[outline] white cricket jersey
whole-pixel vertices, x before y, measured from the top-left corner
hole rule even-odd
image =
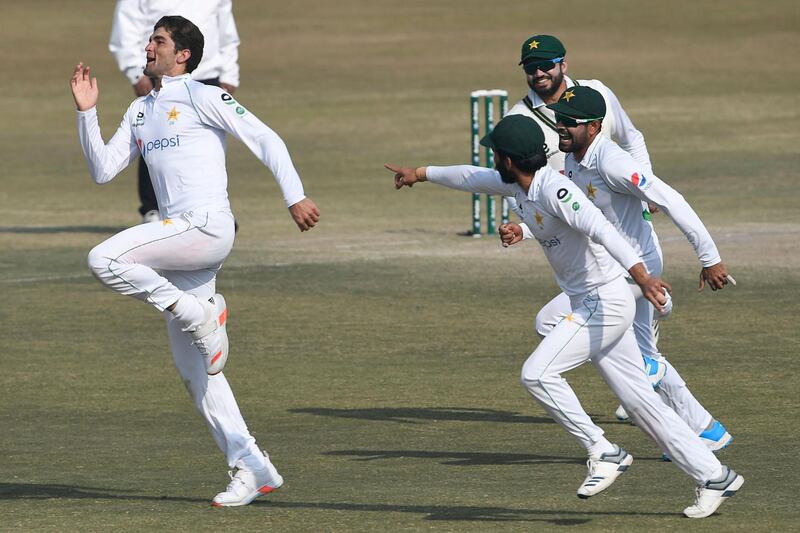
[[[217,78],[222,82],[235,86],[239,86],[238,48],[240,41],[233,17],[231,0],[118,0],[114,12],[109,48],[115,58],[120,69],[133,85],[142,76],[146,60],[144,49],[147,45],[155,23],[164,15],[181,15],[197,25],[204,37],[203,59],[192,74],[193,79],[202,80]]]
[[[518,185],[504,183],[497,171],[480,167],[461,165],[445,167],[427,166],[427,177],[429,181],[455,189],[477,193],[496,194],[513,197],[521,211],[521,216],[541,246],[554,271],[556,279],[563,292],[571,296],[584,294],[625,274],[625,271],[641,261],[636,253],[626,242],[603,215],[585,196],[578,187],[564,176],[547,166],[537,171],[528,192]]]
[[[647,265],[661,258],[661,252],[653,226],[645,217],[650,215],[643,201],[658,205],[684,234],[694,248],[702,266],[707,267],[717,263],[721,260],[716,246],[707,229],[683,196],[646,169],[627,152],[606,137],[598,136],[591,144],[580,162],[575,160],[574,154],[568,154],[565,163],[565,175],[576,184],[626,239]]]
[[[573,81],[570,77],[564,76],[567,88],[578,85],[591,87],[601,93],[606,103],[606,115],[602,124],[601,135],[614,139],[626,151],[630,153],[635,160],[645,167],[646,172],[652,173],[650,159],[642,133],[636,128],[624,110],[615,94],[599,80],[581,80]],[[508,115],[521,114],[532,118],[537,121],[544,133],[549,165],[556,170],[564,169],[565,154],[558,149],[558,135],[555,130],[555,114],[533,90],[529,89],[527,99],[531,107],[526,104],[525,99],[521,100],[510,109]]]
[[[93,179],[100,184],[110,181],[141,153],[148,167],[162,218],[174,217],[189,211],[229,210],[225,156],[225,132],[229,133],[244,143],[272,172],[281,189],[287,207],[305,198],[302,184],[285,145],[278,135],[222,89],[194,81],[186,74],[178,77],[163,77],[161,90],[136,99],[127,110],[118,129],[107,145],[103,142],[95,108],[77,114],[79,139]]]

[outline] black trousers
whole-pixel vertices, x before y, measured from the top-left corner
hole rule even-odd
[[[139,213],[143,216],[148,212],[153,210],[158,211],[158,206],[154,190],[147,166],[143,158],[140,157],[138,168],[138,190],[140,201]],[[219,78],[212,78],[214,79],[197,80],[207,85],[220,86]]]

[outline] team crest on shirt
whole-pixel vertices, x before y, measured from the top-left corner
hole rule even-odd
[[[145,123],[145,116],[143,112],[139,111],[137,114],[135,121],[133,125],[134,127],[143,126]]]
[[[592,184],[590,181],[587,186],[587,198],[591,199],[595,199],[595,197],[597,190]]]
[[[176,123],[179,117],[180,113],[174,105],[173,107],[167,114],[167,119],[169,124],[172,125]]]
[[[534,213],[534,217],[537,225],[542,229],[544,229],[543,221],[543,217],[542,214],[537,211]]]

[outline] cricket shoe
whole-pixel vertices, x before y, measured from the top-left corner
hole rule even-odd
[[[594,459],[590,458],[587,462],[588,470],[588,475],[577,492],[577,496],[582,499],[586,499],[599,493],[611,486],[614,482],[633,462],[633,457],[618,446],[615,445],[615,451],[602,454],[599,459]]]
[[[205,321],[191,333],[194,340],[193,344],[197,347],[203,357],[208,375],[215,375],[222,371],[227,361],[229,350],[229,343],[226,329],[227,319],[227,307],[224,297],[220,294],[216,294],[207,301],[199,300],[204,309]]]
[[[744,482],[744,478],[728,467],[723,464],[723,475],[718,479],[709,481],[697,487],[695,504],[683,510],[684,515],[690,518],[703,518],[709,516],[714,513],[725,500],[735,495]]]
[[[717,451],[727,447],[733,442],[733,437],[729,434],[724,426],[719,421],[714,420],[711,426],[700,434],[699,437],[710,450]]]
[[[714,420],[710,427],[698,435],[701,440],[712,452],[716,452],[725,448],[732,444],[734,439],[727,431],[725,427],[719,421]],[[662,460],[669,463],[671,460],[667,454],[662,454]]]
[[[234,507],[247,505],[259,496],[272,492],[283,485],[284,480],[269,460],[269,456],[265,452],[266,466],[261,470],[238,469],[235,474],[229,470],[231,481],[223,492],[218,493],[211,502],[212,507]]]

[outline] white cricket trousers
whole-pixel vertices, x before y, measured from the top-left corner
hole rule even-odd
[[[668,370],[656,390],[661,397],[689,426],[695,433],[700,434],[707,428],[714,418],[694,396],[678,372],[664,356],[657,349],[655,332],[658,322],[655,308],[642,294],[638,286],[627,283],[636,300],[636,309],[633,325],[635,337],[641,354],[651,358],[665,365]],[[561,293],[546,304],[537,314],[535,327],[539,335],[546,336],[571,310],[570,299],[565,293]],[[660,276],[660,269],[651,275]],[[652,273],[651,265],[647,267]]]
[[[521,380],[523,385],[557,423],[577,439],[587,450],[603,436],[603,430],[593,423],[582,407],[576,395],[561,374],[577,367],[590,359],[637,426],[654,439],[663,452],[668,454],[678,466],[698,483],[703,483],[720,472],[721,464],[698,436],[654,391],[644,370],[641,355],[631,327],[635,311],[634,297],[623,276],[584,295],[570,298],[570,311],[547,335],[523,365]]]
[[[164,314],[174,362],[195,406],[207,424],[215,441],[225,456],[230,467],[260,469],[265,466],[265,459],[248,430],[228,382],[222,373],[212,376],[207,375],[203,358],[193,344],[191,335],[181,330],[182,326],[165,308],[176,302],[184,292],[209,300],[214,295],[216,275],[232,247],[234,239],[234,219],[229,211],[208,213],[186,213],[180,217],[135,226],[118,233],[92,249],[88,257],[89,268],[98,280],[106,286],[118,292],[148,302]]]

